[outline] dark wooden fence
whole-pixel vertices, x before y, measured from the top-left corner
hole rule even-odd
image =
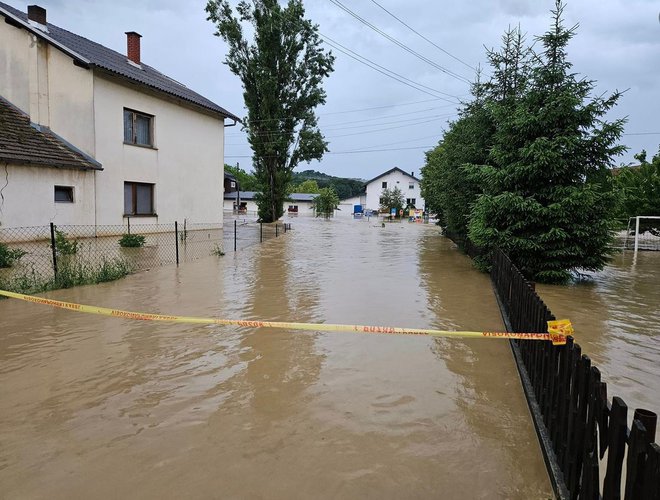
[[[570,338],[565,346],[554,346],[549,342],[519,340],[511,342],[525,391],[556,494],[559,498],[582,499],[619,499],[622,495],[625,500],[660,500],[660,447],[654,442],[657,417],[655,413],[639,408],[633,413],[632,428],[628,428],[628,407],[622,399],[615,396],[608,402],[607,385],[601,379],[600,371],[582,351],[579,345]],[[491,277],[508,328],[515,332],[547,332],[547,321],[555,318],[532,287],[504,253],[498,250],[493,255]],[[607,455],[606,467],[602,467],[601,460]],[[601,489],[601,476],[604,472],[604,481]]]

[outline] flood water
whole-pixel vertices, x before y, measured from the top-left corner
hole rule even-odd
[[[0,313],[0,498],[362,498],[550,498],[552,493],[507,341],[487,339],[462,340],[312,332],[141,322],[89,315],[11,300],[1,300]],[[339,218],[328,221],[302,217],[292,220],[292,232],[241,251],[181,265],[160,267],[115,282],[48,293],[51,298],[138,311],[232,318],[482,330],[503,329],[489,281],[432,225],[379,223]]]
[[[576,340],[582,347],[582,352],[588,355],[601,372],[603,381],[608,382],[608,396],[616,395],[622,397],[629,407],[630,417],[634,408],[643,408],[660,413],[660,252],[652,251],[639,252],[636,260],[632,251],[616,253],[609,265],[601,272],[588,274],[587,279],[569,286],[558,286],[538,285],[536,289],[557,318],[570,318],[574,326]]]

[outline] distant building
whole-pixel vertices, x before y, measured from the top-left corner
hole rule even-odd
[[[224,122],[227,118],[236,122],[238,118],[221,107],[141,61],[140,34],[127,32],[127,54],[122,54],[47,22],[45,9],[31,4],[26,14],[0,1],[0,162],[3,189],[0,225],[6,227],[46,225],[51,221],[57,224],[124,224],[127,217],[139,217],[143,223],[164,223],[186,219],[198,222],[222,222],[222,193],[224,162]]]
[[[402,193],[404,200],[404,206],[408,206],[420,209],[425,209],[425,202],[421,195],[421,191],[420,180],[411,173],[406,172],[396,166],[370,180],[365,183],[365,187],[366,193],[364,197],[364,205],[367,210],[379,211],[380,205],[380,199],[384,190],[398,188]]]
[[[238,192],[225,192],[224,199],[224,210],[231,211],[242,213],[256,213],[258,209],[255,199],[257,192],[251,191],[242,191]],[[288,200],[283,203],[283,209],[285,213],[305,215],[313,215],[313,201],[319,194],[303,193],[293,193],[289,195]]]

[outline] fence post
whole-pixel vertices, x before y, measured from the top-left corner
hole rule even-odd
[[[237,221],[235,218],[234,223],[234,252],[238,251],[237,250]]]
[[[276,222],[275,229],[275,236],[278,237],[278,225]]]
[[[178,227],[178,221],[175,221],[175,245],[176,257],[176,261],[177,267],[179,264],[179,246]]]
[[[57,252],[55,238],[55,226],[53,222],[50,222],[50,230],[51,240],[52,256],[53,264],[54,278],[57,279],[58,272],[57,261]]]
[[[127,231],[129,235],[131,234],[130,221],[130,217],[127,217]]]
[[[260,222],[260,243],[264,242],[263,241],[263,224],[264,223]]]

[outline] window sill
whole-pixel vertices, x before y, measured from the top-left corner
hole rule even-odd
[[[154,146],[150,145],[145,145],[127,142],[124,141],[123,144],[125,145],[134,146],[139,148],[155,150],[158,150],[158,148]]]
[[[159,216],[158,215],[154,213],[155,214],[123,214],[124,219],[125,218],[156,218]]]

